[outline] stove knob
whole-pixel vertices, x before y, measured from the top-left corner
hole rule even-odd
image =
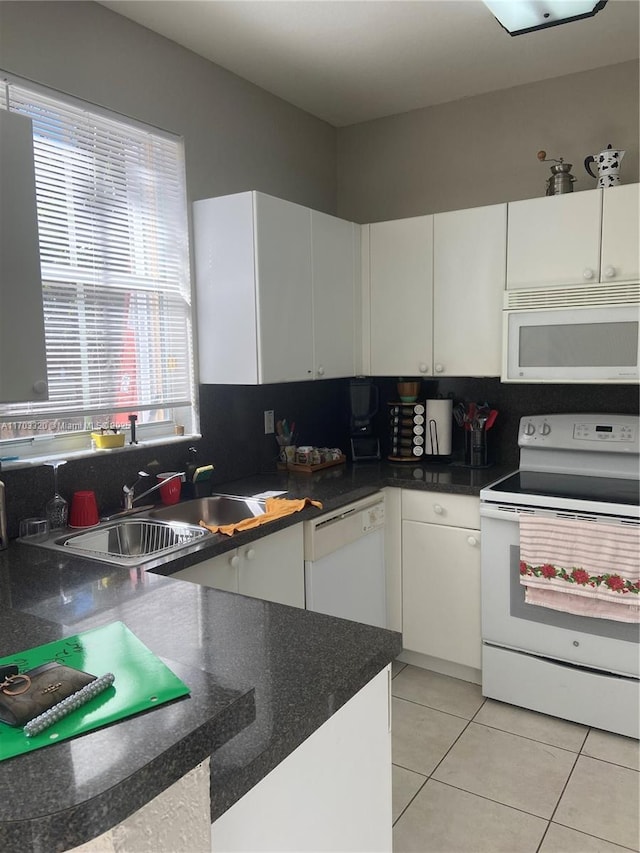
[[[523,431],[526,436],[532,436],[536,431],[535,425],[531,422],[528,422],[525,426]]]
[[[551,426],[547,423],[543,423],[543,424],[540,431],[543,436],[549,435],[551,431]]]

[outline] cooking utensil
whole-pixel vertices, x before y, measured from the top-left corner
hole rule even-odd
[[[485,424],[485,431],[489,430],[493,425],[496,419],[498,414],[498,410],[492,409],[489,414],[489,416]]]
[[[466,412],[464,404],[460,402],[453,409],[453,416],[456,423],[459,427],[465,427],[465,416]]]

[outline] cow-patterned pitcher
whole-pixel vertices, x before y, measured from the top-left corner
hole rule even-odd
[[[590,155],[584,160],[585,169],[593,178],[597,178],[598,182],[598,188],[607,188],[620,184],[620,165],[626,151],[612,148],[610,144],[607,148],[596,155]],[[590,167],[593,162],[598,170],[598,175],[594,174]]]

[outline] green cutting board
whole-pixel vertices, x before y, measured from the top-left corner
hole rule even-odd
[[[116,677],[113,685],[39,734],[28,738],[21,728],[12,727],[0,722],[0,760],[26,753],[93,730],[172,700],[189,694],[189,688],[121,622],[114,622],[107,625],[36,647],[0,660],[0,665],[16,664],[21,672],[52,661],[71,666],[98,676],[111,672]]]

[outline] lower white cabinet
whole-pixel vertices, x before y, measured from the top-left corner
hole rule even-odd
[[[392,851],[392,800],[391,777],[390,668],[386,667],[253,788],[212,824],[212,850],[228,853],[262,853],[270,850],[279,853],[301,853],[319,851],[326,853]]]
[[[402,490],[403,646],[406,650],[478,670],[481,666],[479,499],[474,497],[431,492]]]
[[[171,577],[227,591],[236,592],[270,601],[305,608],[303,530],[302,524],[297,524],[259,539],[175,573]]]

